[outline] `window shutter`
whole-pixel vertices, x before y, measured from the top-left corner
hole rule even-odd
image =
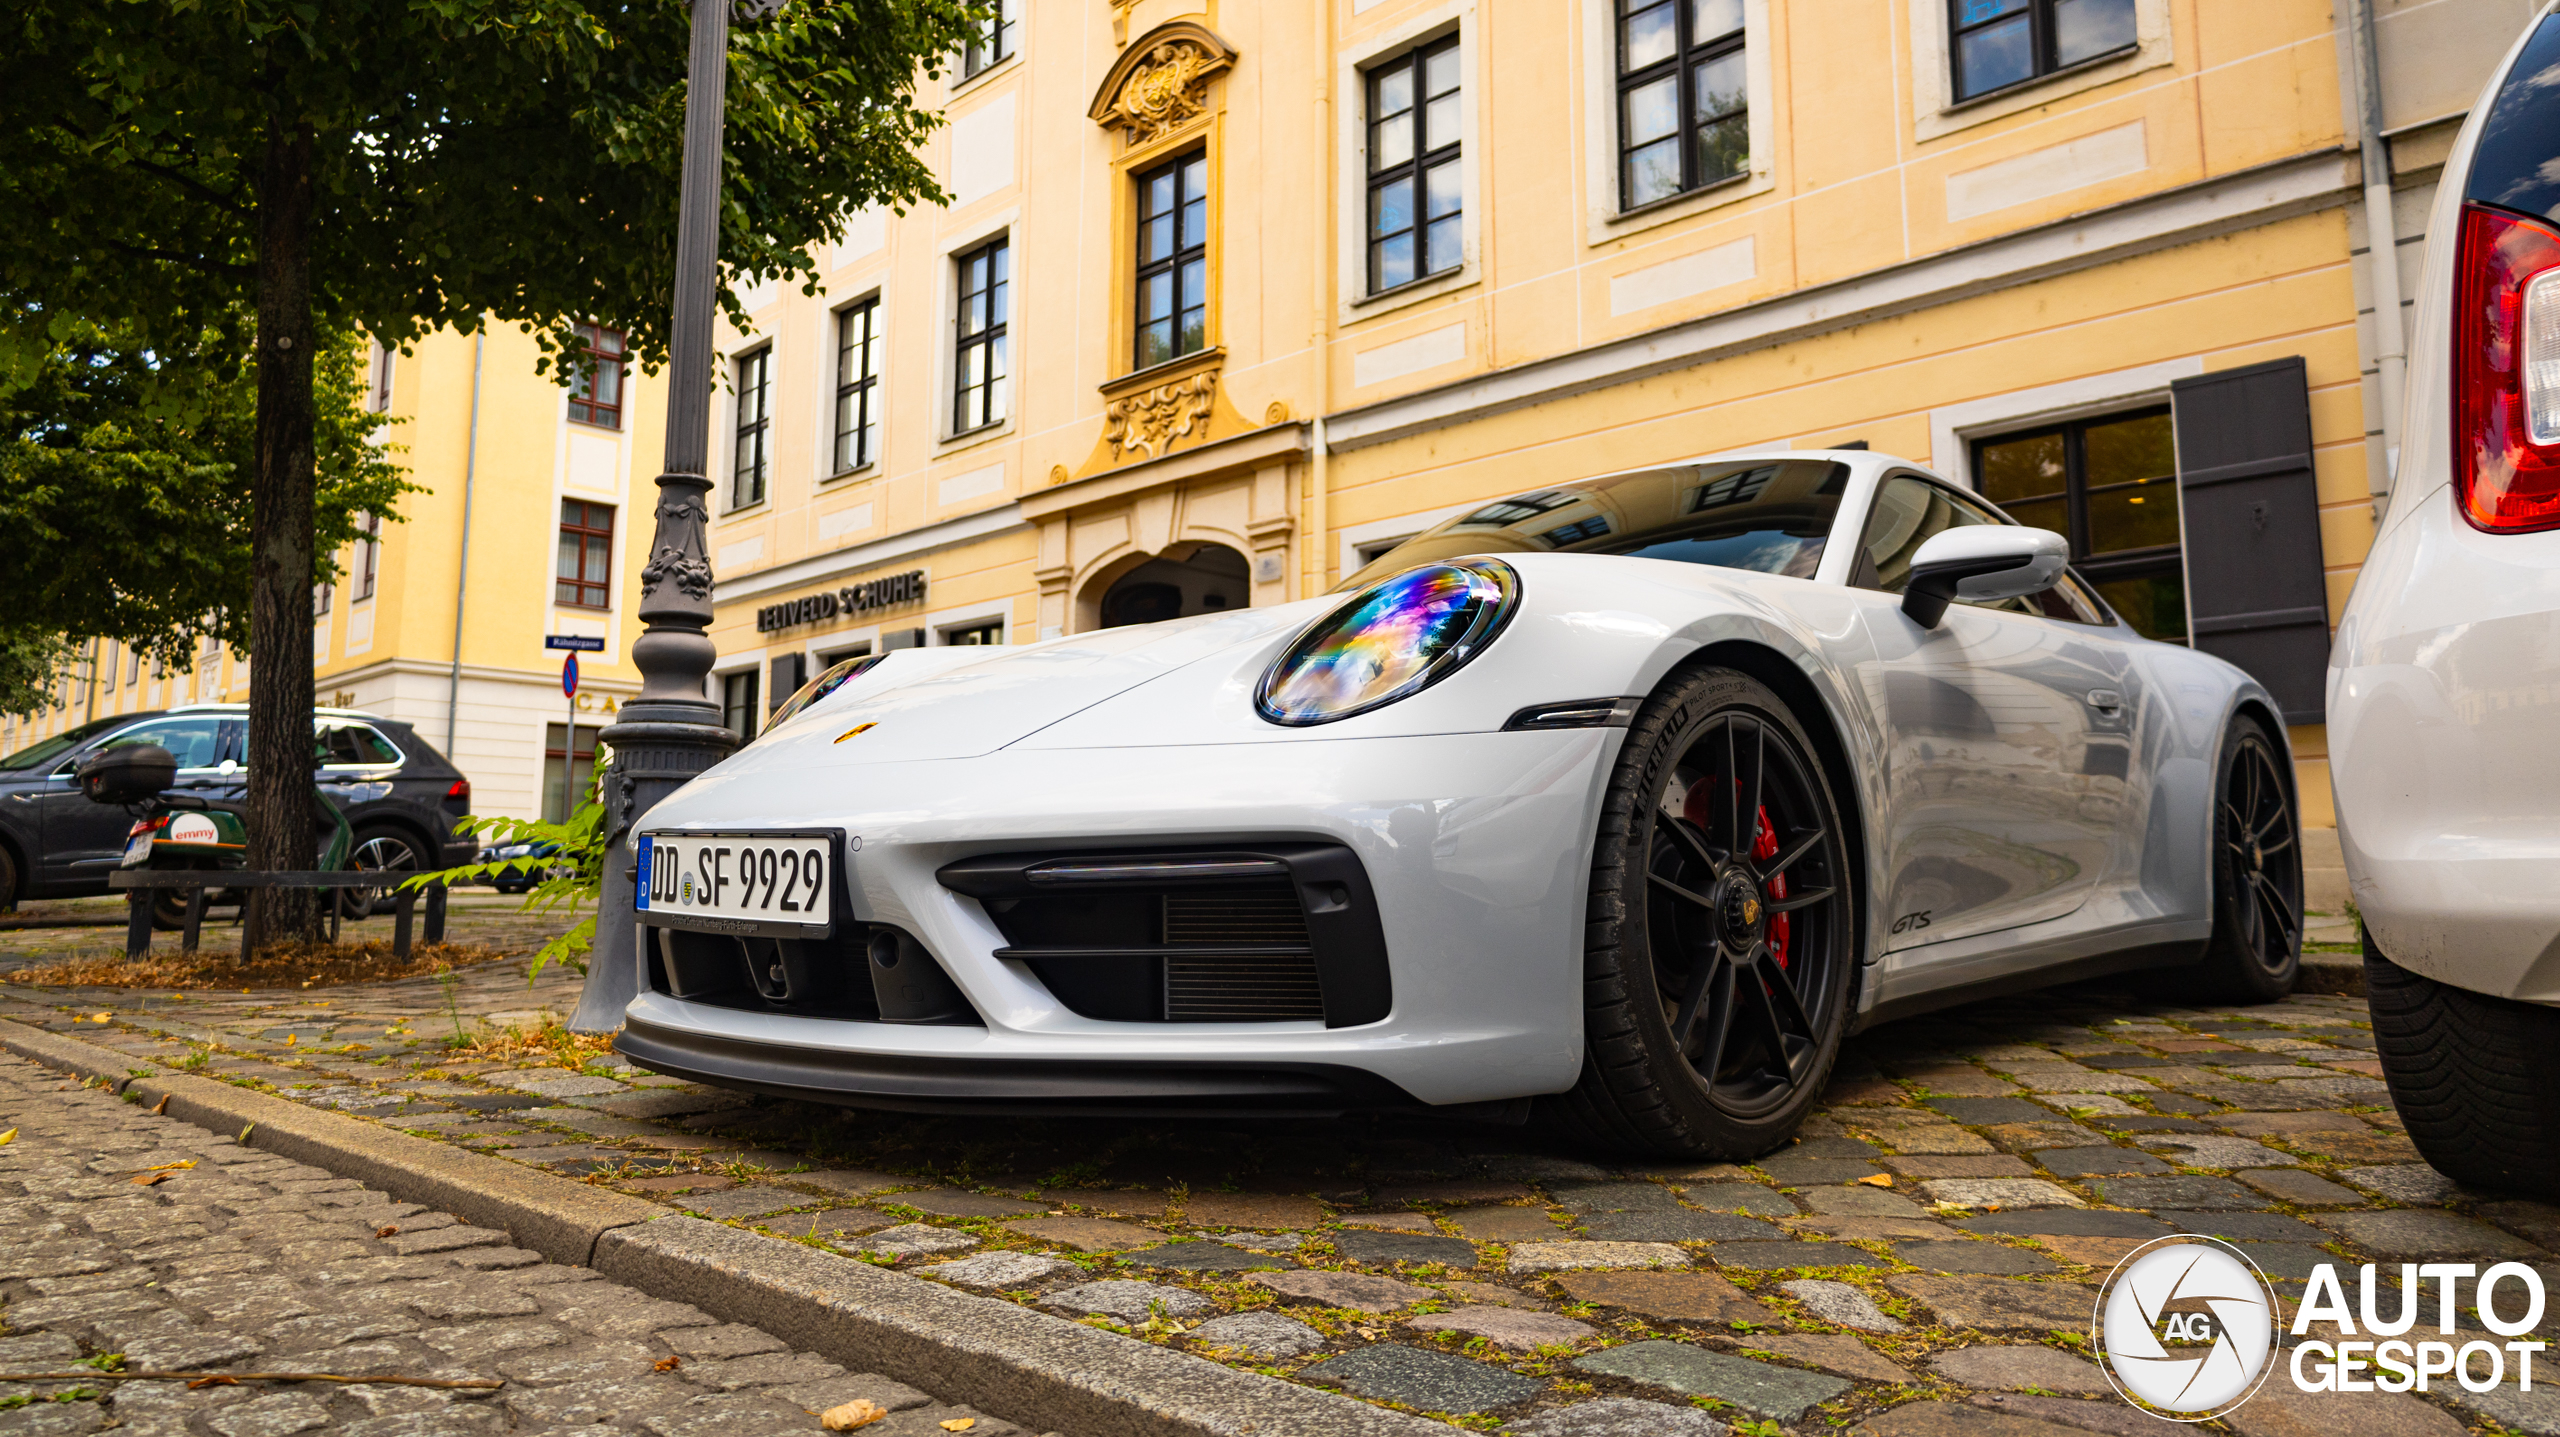
[[[2304,360],[2300,356],[2175,381],[2172,392],[2190,627],[2195,646],[2249,672],[2276,698],[2289,725],[2322,722],[2329,637]]]
[[[771,676],[766,705],[769,711],[777,709],[794,695],[807,682],[804,670],[805,654],[793,653],[776,657],[771,662]]]

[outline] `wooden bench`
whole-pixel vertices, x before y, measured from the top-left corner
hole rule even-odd
[[[403,883],[414,874],[393,871],[263,872],[208,870],[125,870],[109,875],[109,888],[128,890],[129,916],[126,951],[129,958],[142,959],[150,952],[154,890],[185,890],[189,895],[182,933],[182,952],[196,952],[209,890],[257,888],[370,889]],[[425,900],[425,942],[443,941],[448,890],[440,883],[417,889],[398,889],[393,944],[394,956],[406,958],[411,950],[414,919],[422,893]],[[330,904],[329,936],[332,943],[339,939],[343,903]]]

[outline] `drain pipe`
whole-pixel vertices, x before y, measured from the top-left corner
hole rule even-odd
[[[466,446],[465,486],[452,658],[449,674],[448,709],[444,751],[448,763],[454,761],[458,713],[461,647],[463,638],[474,483],[476,475],[476,440],[480,401],[483,334],[475,333],[471,397]]]
[[[2364,208],[2368,291],[2374,305],[2374,345],[2384,462],[2379,487],[2374,490],[2377,513],[2389,496],[2399,460],[2406,380],[2406,343],[2388,147],[2385,139],[2373,0],[2349,0],[2355,55]]]

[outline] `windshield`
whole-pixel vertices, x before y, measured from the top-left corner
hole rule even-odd
[[[1346,579],[1340,588],[1351,589],[1417,564],[1469,555],[1539,552],[1597,553],[1658,559],[1811,579],[1819,566],[1850,474],[1846,465],[1826,460],[1760,461],[1675,466],[1536,491],[1487,504],[1405,541]]]
[[[110,717],[71,729],[0,758],[0,770],[30,769],[43,767],[76,750],[94,736],[128,719],[121,717]]]

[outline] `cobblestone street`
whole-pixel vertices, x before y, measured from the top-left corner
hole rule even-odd
[[[2108,985],[2063,989],[1887,1025],[1855,1039],[1802,1141],[1749,1165],[1628,1163],[1552,1145],[1527,1129],[1368,1118],[1262,1125],[973,1120],[853,1112],[694,1088],[619,1062],[457,1061],[446,1042],[570,1011],[574,973],[529,988],[517,961],[375,987],[250,994],[0,988],[0,1015],[179,1067],[627,1191],[714,1220],[791,1237],[1290,1380],[1531,1437],[1860,1428],[1897,1437],[2155,1431],[2084,1357],[2095,1285],[2124,1253],[2153,1236],[2198,1231],[2235,1241],[2289,1294],[2318,1262],[2528,1261],[2559,1281],[2560,1207],[2459,1190],[2419,1161],[2391,1114],[2359,998],[2313,994],[2249,1011],[2190,1007]],[[2560,1406],[2542,1390],[2302,1397],[2280,1377],[2228,1421],[2241,1434],[2452,1434],[2468,1430],[2560,1433]],[[174,1141],[102,1095],[46,1096],[112,1122],[136,1155],[98,1164],[119,1174]],[[11,1150],[19,1164],[72,1161],[52,1136]],[[565,1351],[608,1338],[548,1316]],[[209,1173],[150,1190],[190,1205]],[[328,1312],[326,1267],[301,1300]],[[541,1267],[466,1280],[522,1286]],[[64,1201],[25,1177],[31,1202]],[[13,1303],[13,1331],[37,1326]]]
[[[21,1060],[0,1058],[0,1126],[17,1134],[0,1153],[0,1288],[6,1300],[0,1371],[55,1372],[116,1352],[125,1370],[294,1371],[454,1380],[502,1379],[496,1390],[256,1381],[204,1387],[174,1381],[60,1381],[0,1386],[0,1431],[71,1435],[108,1427],[153,1437],[281,1437],[318,1428],[370,1437],[482,1437],[515,1430],[729,1437],[816,1430],[815,1412],[865,1399],[893,1414],[865,1429],[885,1434],[939,1433],[956,1421],[977,1437],[1004,1437],[1022,1430],[878,1376],[853,1374],[768,1336],[509,1246],[506,1237],[137,1107]]]

